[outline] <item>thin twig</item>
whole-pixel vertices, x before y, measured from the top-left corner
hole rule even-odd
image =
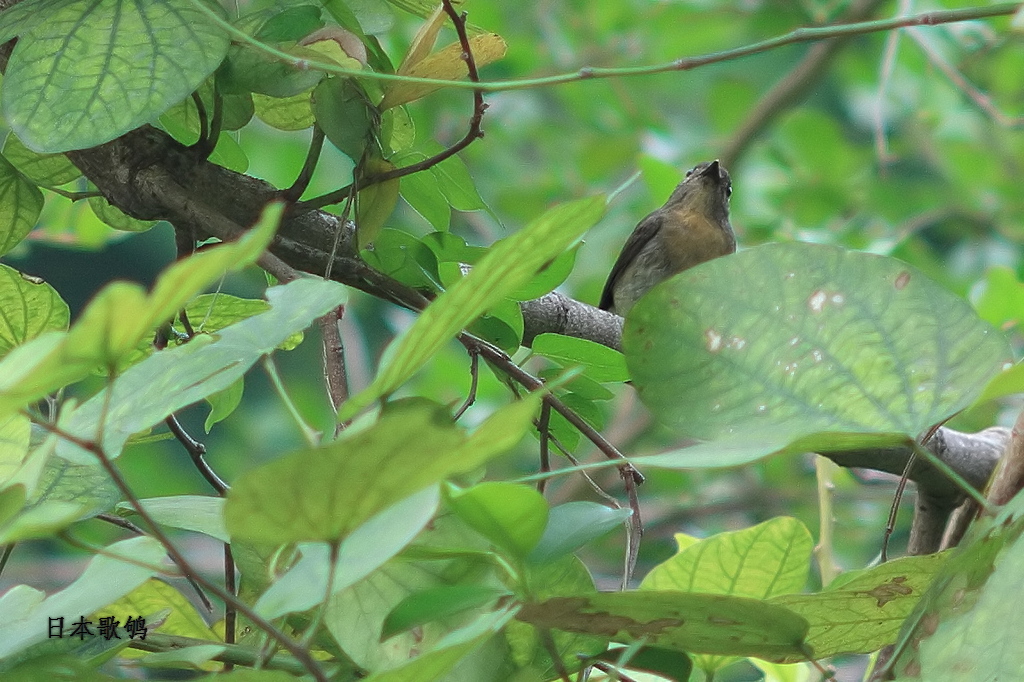
[[[345,307],[341,305],[319,318],[318,323],[322,336],[323,366],[324,378],[329,400],[333,411],[337,415],[338,408],[349,398],[349,390],[344,352],[344,345],[341,337],[339,325],[344,315]]]
[[[894,531],[900,504],[906,485],[909,480],[909,474],[916,460],[916,454],[912,453],[908,459],[906,465],[900,478],[891,504],[888,518],[884,533],[880,556],[880,562],[884,564],[887,560],[887,554],[889,541]]]
[[[208,116],[205,104],[197,91],[192,93],[192,98],[196,105],[200,128],[198,140],[190,147],[200,158],[207,159],[215,149],[219,140],[223,118],[222,96],[214,85],[213,94],[213,115],[211,120]]]
[[[471,377],[471,384],[465,401],[453,416],[453,421],[457,421],[465,412],[471,406],[475,403],[478,388],[479,370],[479,355],[470,351],[471,365],[470,369]]]
[[[620,467],[619,472],[623,480],[629,503],[629,507],[633,512],[627,520],[626,533],[627,542],[621,588],[624,592],[627,588],[632,577],[636,566],[643,530],[642,520],[637,490],[638,482],[626,469]]]
[[[609,503],[612,508],[619,509],[623,507],[616,498],[605,491],[590,475],[586,470],[581,469],[577,472],[587,481],[594,493]],[[556,435],[549,433],[549,440],[561,454],[575,466],[580,466],[580,462],[560,441]],[[534,425],[539,426],[539,422]],[[546,479],[552,477],[543,477]],[[557,475],[556,471],[553,475]]]
[[[820,27],[799,28],[775,37],[732,49],[645,66],[614,68],[583,67],[574,72],[528,79],[470,82],[409,76],[384,72],[350,69],[330,63],[298,57],[264,43],[236,27],[207,6],[202,0],[191,0],[193,5],[234,38],[284,62],[305,70],[313,69],[342,76],[382,81],[413,83],[458,89],[480,90],[484,92],[493,92],[531,89],[595,79],[641,76],[694,69],[710,64],[733,60],[795,44],[821,41],[890,30],[907,26],[936,25],[1015,14],[1021,4],[1013,2],[959,9],[927,12],[911,16],[872,21],[857,21]]]
[[[171,414],[164,421],[177,440],[181,443],[192,460],[196,468],[219,495],[223,496],[229,488],[228,484],[213,470],[205,459],[206,449],[205,445],[190,435],[180,423],[175,414]]]
[[[413,164],[374,175],[361,178],[347,186],[301,203],[303,208],[319,208],[339,202],[351,194],[354,187],[365,188],[372,185],[402,177],[431,168],[453,156],[484,135],[481,126],[482,119],[487,106],[483,100],[483,91],[475,88],[473,92],[474,100],[473,112],[467,132],[462,139],[439,153]],[[480,81],[479,74],[466,27],[466,13],[458,14],[450,0],[442,0],[442,6],[454,25],[462,50],[462,59],[466,62],[469,81],[476,84]]]
[[[337,222],[332,247],[327,260],[323,279],[328,280],[330,279],[340,243],[342,234],[346,227],[349,221],[349,216],[358,196],[359,183],[358,178],[348,186],[348,192],[346,201],[341,214]],[[354,230],[358,238],[358,227],[353,220]],[[354,176],[357,176],[359,171],[355,170]]]
[[[102,192],[93,190],[83,191],[72,191],[66,190],[56,187],[44,186],[45,189],[59,195],[69,199],[74,202],[94,197],[103,197]]]
[[[126,519],[111,513],[100,513],[94,518],[119,527],[128,531],[136,535],[145,535],[145,531],[137,525]]]
[[[178,316],[186,335],[189,340],[196,335],[189,319],[186,309],[182,308],[179,312]]]
[[[314,125],[310,144],[304,164],[293,184],[288,188],[282,191],[281,195],[285,200],[293,203],[299,200],[308,187],[314,173],[319,160],[325,138],[325,134],[319,126]]]
[[[546,473],[551,471],[550,462],[549,446],[550,440],[550,416],[551,408],[548,403],[543,403],[537,425],[540,442],[540,446],[539,455],[540,465],[539,469],[540,473]],[[540,478],[537,483],[537,488],[540,493],[544,494],[548,478]]]
[[[328,678],[317,662],[306,649],[298,644],[240,600],[215,583],[204,578],[191,564],[158,525],[145,509],[105,451],[97,442],[86,440],[65,431],[59,427],[48,422],[36,422],[44,429],[94,455],[98,460],[122,495],[132,506],[135,511],[146,523],[155,539],[159,541],[173,561],[177,564],[186,575],[190,575],[202,586],[224,601],[231,603],[257,627],[277,642],[286,650],[291,653],[318,682],[328,682]]]
[[[591,666],[620,682],[635,682],[634,678],[626,675],[620,671],[614,666],[603,661],[592,660],[588,663]]]
[[[0,554],[0,574],[1,576],[13,551],[17,543],[9,543],[11,544],[4,545],[2,554]]]
[[[237,590],[235,572],[235,564],[230,543],[224,543],[224,574],[225,588],[228,593],[237,597]],[[225,612],[224,631],[225,643],[232,644],[236,641],[236,632],[237,612],[232,602],[225,602]],[[227,661],[224,670],[229,671],[233,665]]]

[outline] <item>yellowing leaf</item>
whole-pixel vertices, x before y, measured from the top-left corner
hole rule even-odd
[[[442,5],[438,5],[417,32],[404,59],[397,72],[401,74],[407,74],[410,69],[429,55],[436,41],[439,32],[444,23],[446,16]]]
[[[466,63],[462,57],[462,46],[457,43],[452,43],[409,67],[407,72],[402,75],[443,80],[454,80],[465,78],[468,74]],[[420,99],[444,86],[426,83],[396,82],[385,89],[385,97],[379,106],[382,110]],[[488,33],[470,37],[470,44],[476,65],[480,67],[493,62],[503,57],[506,51],[506,43],[498,34]]]
[[[376,237],[396,206],[399,196],[400,182],[397,178],[372,185],[360,191],[358,195],[356,220],[358,244],[360,250],[365,249]],[[392,170],[396,167],[388,161],[373,159],[367,163],[366,170],[370,176]]]

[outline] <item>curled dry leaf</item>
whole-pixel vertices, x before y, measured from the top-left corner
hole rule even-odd
[[[345,56],[358,61],[363,67],[367,67],[367,52],[365,46],[359,37],[353,33],[339,26],[327,26],[312,33],[301,40],[299,44],[321,52],[326,56],[337,62],[337,54],[332,54],[334,48],[328,44],[333,41]],[[323,49],[327,46],[331,49]]]

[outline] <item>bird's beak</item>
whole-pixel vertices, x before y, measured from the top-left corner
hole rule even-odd
[[[706,168],[702,171],[701,175],[704,177],[708,177],[718,181],[721,177],[721,173],[719,160],[716,159]]]

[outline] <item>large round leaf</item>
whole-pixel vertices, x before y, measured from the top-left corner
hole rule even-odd
[[[643,401],[662,419],[692,437],[710,440],[768,433],[791,440],[819,432],[904,434],[913,437],[970,404],[989,380],[1012,359],[1005,339],[966,303],[900,260],[820,245],[793,243],[766,245],[705,263],[658,285],[633,308],[624,328],[623,344],[630,373]]]
[[[68,2],[60,0],[37,0],[8,32],[21,34],[3,80],[2,103],[4,117],[23,142],[34,151],[52,153],[95,146],[147,122],[190,94],[218,67],[228,49],[229,37],[189,0],[173,0]]]

